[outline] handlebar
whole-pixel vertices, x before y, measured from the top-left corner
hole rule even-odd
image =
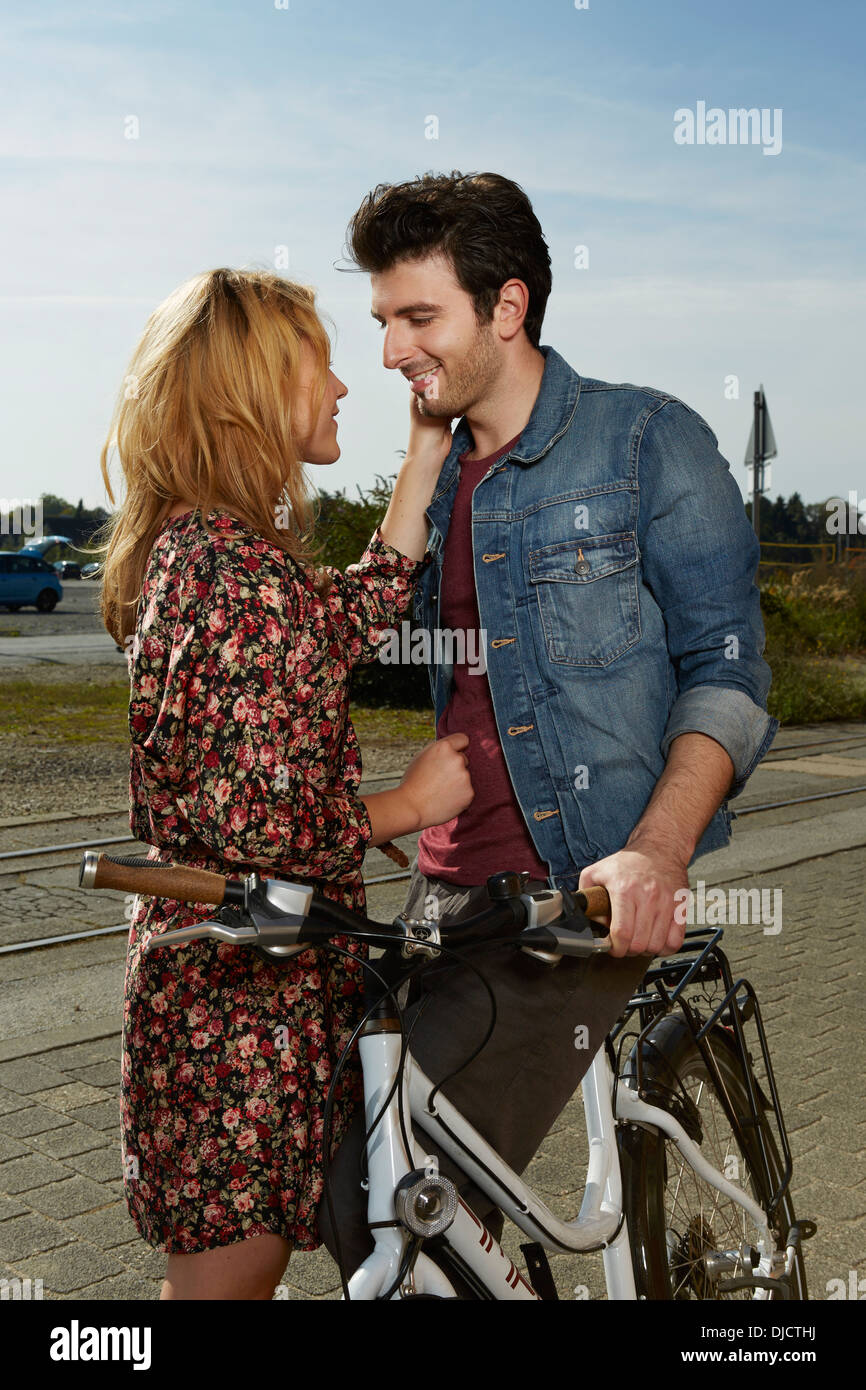
[[[189,866],[172,864],[164,865],[142,857],[117,857],[88,851],[83,856],[79,874],[79,886],[86,888],[109,889],[221,906],[225,902],[238,901],[237,888],[242,885],[217,873]],[[243,902],[242,891],[239,900]]]
[[[392,923],[379,923],[316,892],[312,887],[277,879],[262,879],[257,872],[239,880],[187,865],[163,864],[142,857],[120,857],[87,850],[80,863],[79,886],[90,889],[111,889],[221,907],[218,920],[198,923],[153,936],[144,951],[187,943],[204,937],[251,946],[271,959],[283,959],[338,934],[386,947],[402,944],[403,955],[437,955],[439,947],[448,943],[465,945],[481,941],[509,940],[548,963],[556,963],[562,954],[584,956],[610,950],[610,936],[595,936],[590,918],[607,914],[611,907],[606,889],[599,886],[580,891],[546,889],[530,895],[522,891],[529,874],[501,873],[493,875],[486,881],[492,905],[474,916],[454,924],[398,918]]]

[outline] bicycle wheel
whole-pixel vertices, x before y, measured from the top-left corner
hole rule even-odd
[[[744,1209],[699,1177],[669,1138],[654,1129],[625,1124],[618,1129],[623,1179],[623,1200],[629,1230],[638,1296],[650,1300],[751,1299],[755,1288],[721,1292],[705,1257],[712,1251],[734,1251],[757,1244],[758,1227]],[[783,1169],[770,1126],[762,1124],[769,1164],[765,1165],[755,1128],[739,1128],[739,1141],[683,1016],[670,1015],[660,1021],[644,1043],[643,1074],[651,1099],[683,1122],[682,1093],[687,1096],[698,1117],[701,1152],[716,1169],[750,1194],[765,1210]],[[727,1030],[716,1024],[707,1037],[735,1116],[747,1122],[750,1115],[748,1094],[738,1053]],[[771,1223],[777,1246],[782,1249],[795,1216],[790,1193],[786,1192]],[[798,1249],[790,1279],[791,1298],[807,1299],[803,1253]],[[756,1087],[763,1121],[766,1114],[760,1089]],[[733,1276],[728,1270],[720,1275],[722,1281]],[[628,1068],[634,1075],[634,1053]]]

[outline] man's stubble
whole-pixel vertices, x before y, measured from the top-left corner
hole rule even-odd
[[[491,324],[480,324],[470,347],[458,361],[452,363],[448,370],[447,389],[439,394],[437,377],[432,378],[432,392],[429,397],[418,396],[418,408],[421,415],[437,417],[447,416],[460,418],[483,400],[497,379],[501,366]]]

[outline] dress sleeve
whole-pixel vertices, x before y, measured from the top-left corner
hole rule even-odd
[[[420,561],[412,560],[385,541],[378,526],[359,562],[341,572],[329,566],[325,567],[334,582],[328,600],[332,616],[347,643],[350,666],[371,662],[377,658],[380,644],[388,631],[399,621],[409,605],[415,583],[432,558],[428,552]]]
[[[353,793],[330,791],[316,781],[290,742],[293,722],[306,719],[306,708],[285,702],[286,664],[297,643],[296,619],[290,594],[294,587],[258,582],[225,565],[217,567],[212,582],[194,579],[181,597],[159,710],[148,735],[138,734],[141,758],[160,763],[158,784],[169,789],[162,812],[186,820],[194,837],[228,862],[244,862],[307,878],[342,879],[359,870],[373,829],[364,803]],[[133,706],[130,723],[135,744],[137,715]],[[318,736],[314,726],[303,735],[307,743]]]

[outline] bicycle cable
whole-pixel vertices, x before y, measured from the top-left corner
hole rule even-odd
[[[412,1153],[404,1109],[403,1080],[410,1036],[438,986],[452,977],[452,972],[444,973],[442,979],[436,982],[420,1002],[418,1010],[407,1035],[404,1023],[404,1009],[399,1002],[398,991],[407,980],[418,977],[432,966],[434,962],[415,962],[389,986],[373,964],[333,942],[324,941],[315,945],[313,949],[324,948],[351,959],[373,974],[385,988],[383,993],[370,1004],[359,1021],[338,1059],[328,1089],[323,1120],[323,1179],[324,1195],[334,1239],[335,1253],[344,1299],[351,1302],[334,1207],[330,1170],[330,1133],[332,1127],[336,1085],[349,1060],[352,1049],[368,1019],[388,997],[393,998],[401,1036],[401,1049],[396,1076],[365,1138],[361,1152],[361,1172],[366,1182],[365,1162],[369,1139],[384,1116],[396,1088],[401,1134],[407,1155]],[[491,1006],[491,1021],[485,1036],[464,1063],[436,1085],[431,1097],[449,1080],[470,1064],[486,1045],[494,1029],[497,1015],[495,997],[489,984],[479,969],[464,958],[467,950],[502,945],[501,941],[467,943],[463,948],[439,945],[436,950],[455,958],[457,964],[465,965],[477,975],[488,994]]]
[[[328,1088],[323,1119],[323,1180],[324,1196],[333,1234],[335,1253],[344,1300],[351,1302],[333,1200],[330,1167],[330,1145],[336,1086],[349,1060],[353,1048],[365,1024],[387,998],[392,998],[401,1036],[400,1054],[395,1076],[378,1112],[366,1132],[359,1157],[359,1169],[362,1182],[368,1182],[366,1163],[369,1140],[384,1117],[396,1089],[401,1136],[407,1156],[411,1162],[412,1149],[404,1108],[404,1078],[411,1036],[438,988],[453,979],[454,969],[443,969],[440,960],[415,961],[389,985],[372,963],[332,941],[314,943],[311,949],[327,949],[354,961],[371,974],[384,986],[383,993],[370,1004],[361,1017],[338,1059]],[[487,1045],[494,1032],[498,1015],[494,992],[481,970],[465,956],[472,950],[516,945],[498,938],[454,947],[439,943],[436,948],[437,954],[453,957],[453,966],[464,966],[474,973],[487,993],[490,1005],[490,1020],[483,1038],[464,1061],[436,1083],[426,1100],[429,1106],[444,1086],[472,1063]],[[436,970],[438,965],[442,976],[431,985],[423,999],[411,1001],[418,1006],[407,1034],[405,1026],[405,1010],[397,995],[406,982]],[[401,1263],[401,1272],[390,1293],[399,1286],[405,1276]]]
[[[393,998],[401,1035],[401,1050],[400,1067],[381,1109],[368,1134],[367,1139],[383,1117],[395,1089],[401,1080],[407,1045],[402,1009],[397,994],[405,981],[425,969],[424,963],[415,962],[389,986],[373,964],[334,942],[326,940],[316,944],[312,949],[326,949],[351,959],[373,974],[385,988],[383,994],[374,1000],[364,1012],[338,1059],[328,1088],[323,1119],[323,1182],[324,1196],[334,1237],[335,1255],[345,1300],[350,1301],[338,1225],[333,1205],[330,1172],[330,1142],[336,1086],[348,1062],[354,1045],[369,1018],[389,996]],[[408,1156],[412,1152],[403,1105],[403,1088],[401,1084],[398,1094],[398,1108],[402,1138]],[[444,952],[452,953],[453,948],[441,947]],[[366,1139],[361,1153],[366,1154]]]
[[[400,1288],[408,1274],[413,1267],[422,1244],[422,1237],[414,1236],[408,1242],[396,1277],[385,1293],[379,1296],[379,1301],[390,1301],[396,1291]]]
[[[333,1204],[330,1171],[330,1143],[336,1085],[350,1058],[351,1051],[365,1024],[386,998],[393,995],[402,1038],[403,1032],[402,1012],[395,994],[402,983],[402,978],[389,986],[372,964],[333,942],[322,941],[314,949],[326,949],[350,958],[374,974],[385,987],[383,994],[371,1003],[360,1019],[337,1061],[327,1092],[323,1120],[322,1154],[323,1158],[323,1190],[334,1239],[335,1253],[344,1299],[351,1302],[344,1264],[339,1229]],[[407,1148],[407,1152],[411,1152],[403,1123],[404,1118],[401,1110],[401,1123],[403,1141]]]
[[[413,1006],[417,1004],[417,1012],[405,1037],[405,1046],[401,1048],[397,1076],[379,1114],[367,1134],[360,1160],[361,1179],[367,1180],[366,1163],[366,1144],[383,1115],[395,1087],[400,1083],[399,1102],[402,1106],[402,1081],[411,1036],[438,988],[453,977],[453,972],[442,972],[442,977],[433,984],[423,999],[412,1001]],[[475,942],[462,947],[438,947],[445,952],[456,957],[456,963],[466,965],[477,975],[489,996],[492,1017],[489,1029],[482,1041],[461,1066],[441,1080],[431,1093],[431,1097],[451,1078],[470,1064],[486,1045],[495,1025],[497,1015],[495,995],[481,972],[470,962],[465,961],[463,953],[473,949],[502,944],[498,942]],[[417,979],[435,967],[435,963],[431,961],[413,972],[413,978]]]

